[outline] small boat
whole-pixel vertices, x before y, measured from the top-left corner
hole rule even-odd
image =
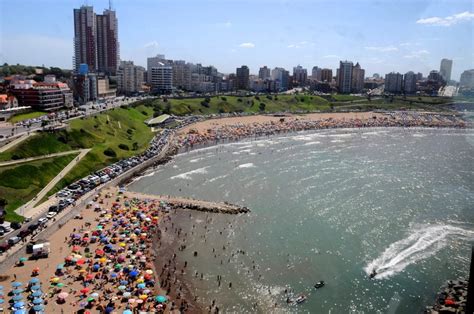
[[[305,295],[301,295],[299,296],[295,299],[294,300],[293,302],[296,304],[300,304],[306,301],[307,297]]]
[[[377,274],[376,270],[374,268],[373,270],[369,276],[370,279],[374,278]]]
[[[324,281],[321,281],[317,282],[314,286],[314,288],[318,289],[324,286],[325,284],[325,282]]]

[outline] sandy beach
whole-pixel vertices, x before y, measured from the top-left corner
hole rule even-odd
[[[71,219],[57,231],[45,239],[51,246],[49,257],[36,260],[25,260],[27,255],[13,267],[2,274],[0,285],[3,285],[4,299],[3,307],[7,310],[10,299],[14,303],[13,296],[18,296],[15,300],[33,306],[32,302],[43,305],[45,313],[104,313],[127,313],[142,310],[150,312],[171,312],[178,310],[192,312],[195,307],[184,298],[185,292],[178,289],[165,278],[162,286],[155,267],[156,257],[155,251],[160,245],[160,233],[158,229],[161,220],[166,218],[165,202],[150,197],[127,192],[120,194],[118,188],[109,188],[96,195],[94,202],[80,208],[81,219]],[[171,255],[158,257],[164,260],[173,259]],[[160,268],[161,276],[165,273],[164,268]],[[167,253],[173,254],[168,248]]]

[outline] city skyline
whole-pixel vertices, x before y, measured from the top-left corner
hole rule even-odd
[[[340,3],[297,1],[280,1],[275,3],[264,0],[258,1],[205,1],[198,5],[189,1],[137,1],[132,4],[117,0],[112,2],[119,21],[120,56],[122,60],[132,60],[136,65],[146,66],[146,58],[162,53],[171,59],[213,65],[223,73],[233,73],[238,66],[248,65],[251,74],[257,74],[260,67],[266,65],[270,68],[283,67],[290,70],[297,65],[301,65],[309,71],[314,67],[337,69],[340,60],[359,62],[366,70],[366,77],[376,73],[384,74],[393,71],[403,73],[410,71],[421,72],[426,76],[430,71],[439,69],[439,63],[442,58],[453,59],[452,79],[458,80],[463,71],[474,67],[472,43],[465,45],[472,37],[472,27],[474,16],[470,2],[464,1],[451,2],[441,1],[430,5],[427,1],[412,2],[404,1],[399,2],[387,1],[382,5],[371,2],[360,1],[346,4],[347,10],[340,10]],[[1,27],[0,62],[55,66],[71,69],[73,50],[73,9],[87,3],[98,13],[108,8],[109,2],[105,0],[73,1],[58,2],[47,0],[40,7],[37,2],[27,1],[10,6],[2,3],[2,11],[6,13]],[[32,27],[33,14],[42,16],[41,27]],[[14,18],[20,14],[25,18]]]

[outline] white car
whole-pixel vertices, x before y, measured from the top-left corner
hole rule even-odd
[[[47,212],[49,213],[45,216],[49,219],[50,219],[57,215],[57,213],[55,212]]]
[[[38,219],[38,222],[41,224],[45,224],[48,220],[48,218],[44,217],[42,217]]]

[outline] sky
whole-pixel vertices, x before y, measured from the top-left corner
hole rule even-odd
[[[246,64],[255,75],[260,66],[292,68],[299,64],[307,68],[310,74],[313,66],[337,68],[340,60],[359,62],[369,77],[374,73],[384,74],[393,71],[404,73],[411,70],[426,75],[432,70],[438,70],[442,58],[454,59],[452,78],[458,80],[463,70],[474,69],[474,1],[468,0],[189,0],[112,0],[112,6],[117,12],[119,28],[120,55],[122,60],[132,60],[136,64],[146,66],[146,58],[158,54],[164,54],[167,58],[215,66],[220,72],[227,73],[235,72],[235,68]],[[100,14],[109,4],[109,0],[24,0],[18,1],[0,0],[0,63],[54,66],[72,69],[73,45],[73,9],[85,4],[93,5],[96,13]]]

